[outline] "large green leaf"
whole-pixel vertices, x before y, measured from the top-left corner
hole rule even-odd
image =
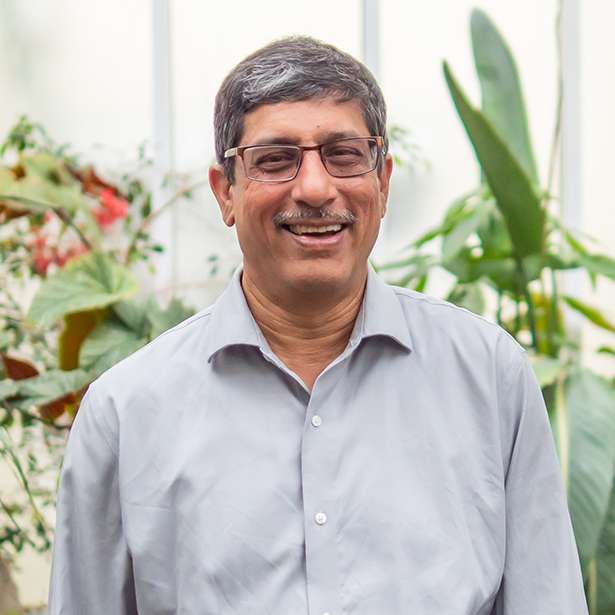
[[[186,306],[177,298],[173,298],[164,310],[160,308],[154,296],[150,295],[142,301],[123,301],[114,305],[113,310],[119,319],[139,337],[145,337],[153,339],[165,331],[193,315],[194,310]]]
[[[458,84],[446,62],[443,65],[445,78],[456,108],[471,141],[490,188],[496,200],[497,205],[503,216],[517,257],[521,258],[531,254],[537,254],[542,252],[545,215],[540,203],[540,199],[534,188],[532,181],[524,171],[508,147],[482,112],[471,106],[466,96]]]
[[[484,220],[477,230],[484,256],[491,258],[497,258],[510,255],[513,251],[513,247],[506,226],[505,222],[493,199],[490,213]]]
[[[39,405],[46,404],[52,402],[61,398],[68,394],[77,392],[89,383],[92,379],[91,375],[86,371],[81,369],[69,370],[71,371],[55,370],[50,370],[38,376],[19,381],[19,394],[28,404]]]
[[[541,388],[548,386],[554,383],[557,378],[565,368],[565,364],[558,359],[543,355],[530,355],[530,360],[531,364]]]
[[[606,317],[597,309],[571,296],[563,296],[562,298],[571,308],[580,313],[588,319],[594,324],[599,327],[609,331],[615,334],[615,325],[608,321]]]
[[[151,296],[142,301],[132,300],[122,301],[113,305],[113,311],[119,320],[138,337],[144,337],[149,335],[150,325],[148,318],[149,313],[154,310],[159,310],[158,306]]]
[[[2,401],[17,394],[19,389],[18,383],[12,380],[8,379],[2,379],[0,382],[0,401]]]
[[[489,205],[485,203],[479,203],[470,209],[462,219],[458,221],[444,237],[442,244],[442,260],[446,261],[455,256],[486,219],[489,213],[490,209]]]
[[[595,604],[597,615],[613,615],[615,611],[615,483],[614,483],[609,502],[607,515],[599,539],[599,543],[593,564],[596,569],[596,586],[592,592],[596,597]]]
[[[488,279],[497,290],[508,291],[514,294],[521,294],[523,281],[520,277],[516,261],[510,257],[496,257],[474,256],[471,249],[464,246],[454,258],[442,263],[443,267],[457,277],[457,284],[467,284],[476,281],[483,277]],[[544,263],[542,255],[531,255],[522,260],[523,269],[527,282],[538,278]]]
[[[556,441],[566,487],[569,507],[585,577],[587,577],[588,565],[596,553],[601,529],[605,522],[615,472],[615,391],[608,381],[587,370],[575,368],[560,387],[555,411],[551,415],[551,423]]]
[[[79,358],[80,367],[85,369],[97,376],[137,350],[147,342],[147,338],[141,336],[118,320],[112,319],[100,323],[90,334],[81,346]]]
[[[482,97],[482,109],[485,116],[506,144],[528,177],[537,185],[538,177],[528,126],[526,110],[519,77],[515,61],[507,44],[494,24],[482,10],[474,9],[471,16],[471,33],[475,65],[480,82]]]
[[[156,337],[167,330],[193,315],[195,311],[186,306],[177,298],[173,298],[164,310],[159,309],[155,303],[157,309],[152,309],[148,311],[148,318],[152,328],[150,334],[152,339]]]
[[[21,177],[16,177],[9,171],[5,169],[0,175],[0,200],[10,201],[12,207],[37,211],[43,211],[52,207],[59,207],[71,213],[79,209],[84,209],[86,205],[81,185],[70,173],[62,160],[48,153],[40,152],[36,154],[21,157],[19,163],[25,174]]]
[[[476,314],[483,314],[486,307],[485,299],[482,287],[480,283],[470,283],[468,284],[459,284],[454,287],[445,299]]]
[[[615,260],[606,255],[585,253],[579,255],[579,262],[591,273],[605,276],[615,281]]]
[[[138,291],[137,282],[128,270],[103,253],[91,253],[73,260],[63,269],[43,282],[33,301],[28,314],[28,320],[43,326],[50,325],[68,313],[105,307],[132,295]]]

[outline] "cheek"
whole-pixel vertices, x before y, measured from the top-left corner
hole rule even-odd
[[[252,182],[243,192],[240,206],[237,210],[236,221],[237,234],[241,244],[256,246],[268,244],[273,240],[277,231],[272,221],[273,217],[281,208],[279,204],[284,200],[280,193],[279,187],[264,184],[258,185]]]
[[[351,204],[351,209],[358,218],[359,226],[366,231],[373,226],[378,224],[382,217],[382,205],[379,193],[374,190],[364,190],[366,191],[356,192],[347,195],[347,202]]]

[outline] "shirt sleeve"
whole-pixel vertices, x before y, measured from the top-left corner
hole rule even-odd
[[[570,518],[561,470],[541,390],[525,354],[520,348],[514,348],[514,362],[509,371],[507,388],[501,410],[513,425],[509,429],[509,460],[505,484],[506,512],[506,551],[504,573],[492,615],[587,615],[588,611],[584,591],[579,558]]]
[[[114,446],[114,439],[101,413],[104,409],[97,403],[92,384],[84,397],[68,437],[61,473],[50,583],[48,615],[136,615],[137,611],[132,573],[132,563],[123,533],[119,493],[117,450]]]

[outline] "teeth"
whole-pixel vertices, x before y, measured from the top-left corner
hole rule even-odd
[[[336,232],[341,230],[342,226],[341,224],[334,224],[336,225],[320,226],[292,225],[289,226],[290,231],[296,234],[323,233],[332,231]]]

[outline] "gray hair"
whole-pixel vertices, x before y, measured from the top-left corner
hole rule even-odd
[[[359,103],[370,134],[384,136],[385,151],[389,149],[386,131],[386,107],[381,89],[370,71],[361,63],[350,55],[330,45],[306,36],[294,36],[277,40],[254,52],[239,63],[225,78],[216,96],[214,114],[215,147],[217,162],[223,165],[225,174],[229,181],[234,182],[234,158],[224,160],[224,151],[239,144],[243,131],[244,115],[259,105],[331,97],[341,102],[355,100]]]

